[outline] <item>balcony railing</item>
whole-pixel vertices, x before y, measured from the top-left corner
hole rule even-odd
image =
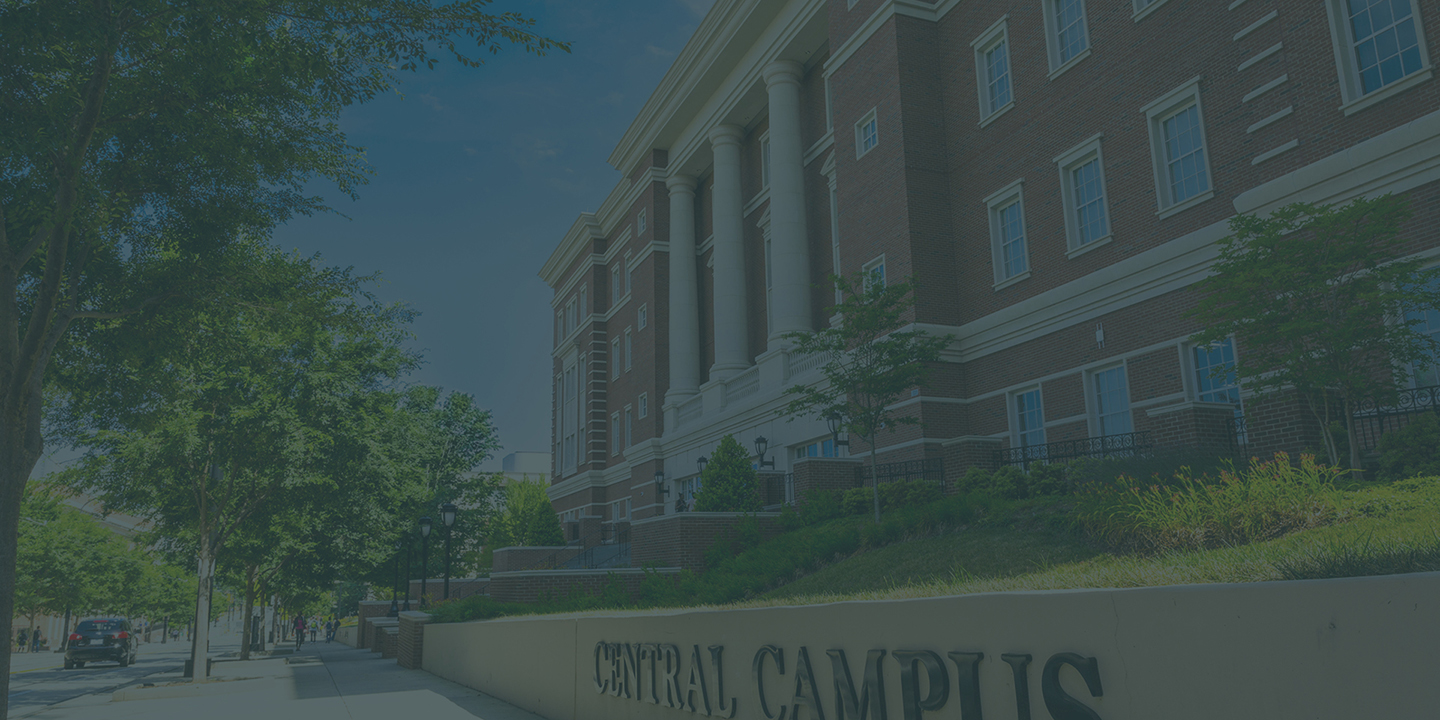
[[[1002,466],[1009,465],[1025,466],[1033,462],[1054,462],[1082,458],[1134,457],[1148,454],[1152,448],[1149,431],[1139,431],[1035,445],[1007,448],[997,451],[997,463]]]
[[[1440,385],[1400,390],[1393,398],[1383,402],[1374,398],[1361,400],[1352,418],[1358,444],[1363,451],[1373,451],[1384,433],[1396,431],[1408,424],[1414,417],[1429,413],[1440,413]]]
[[[874,469],[874,476],[880,483],[900,481],[912,481],[921,480],[943,484],[945,480],[943,458],[927,458],[918,460],[879,464]],[[868,483],[872,477],[872,468],[868,465],[861,465],[861,485]]]

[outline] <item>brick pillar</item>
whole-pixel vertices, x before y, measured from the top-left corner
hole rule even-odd
[[[806,496],[816,490],[848,490],[858,486],[862,464],[857,460],[842,458],[824,458],[817,457],[799,459],[793,464],[796,504],[803,504]]]
[[[947,489],[955,487],[957,480],[965,475],[971,467],[993,470],[998,468],[997,453],[1002,448],[1002,441],[997,438],[974,436],[962,436],[943,442],[943,447]]]
[[[600,517],[581,517],[579,521],[580,533],[580,538],[586,548],[599,544],[601,537],[597,534],[601,530],[602,522]]]
[[[423,658],[424,627],[431,621],[431,616],[426,613],[414,611],[400,613],[399,619],[398,646],[396,657],[398,664],[402,667],[413,669],[421,669]]]
[[[387,614],[391,605],[391,601],[361,601],[359,605],[358,614],[359,621],[357,625],[357,648],[370,648],[373,641],[369,627],[369,621],[374,618],[383,617]]]

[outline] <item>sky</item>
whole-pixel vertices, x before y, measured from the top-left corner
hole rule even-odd
[[[380,272],[382,280],[374,289],[383,301],[403,301],[421,313],[411,328],[427,363],[410,380],[470,394],[491,412],[503,449],[483,467],[498,470],[500,457],[517,450],[547,451],[550,445],[551,291],[536,274],[580,213],[596,210],[621,176],[605,161],[714,0],[497,0],[491,11],[515,10],[536,19],[539,34],[572,43],[572,53],[554,52],[542,57],[507,48],[477,69],[443,61],[435,70],[403,75],[399,92],[346,110],[340,123],[352,144],[364,147],[373,176],[354,202],[323,183],[311,187],[339,213],[295,219],[276,230],[279,247],[320,254],[328,265],[353,266],[358,273]]]

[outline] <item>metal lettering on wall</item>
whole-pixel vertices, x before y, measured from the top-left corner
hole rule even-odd
[[[727,694],[722,661],[723,645],[693,646],[687,651],[673,644],[643,643],[616,643],[600,641],[594,647],[594,685],[597,693],[622,699],[653,704],[711,717],[734,718],[742,702],[750,702],[766,720],[803,720],[826,720],[888,720],[885,681],[887,649],[869,649],[856,677],[843,649],[826,649],[833,686],[833,699],[822,696],[808,647],[802,646],[787,658],[786,648],[765,644],[753,655],[748,701]],[[943,658],[935,651],[898,649],[887,651],[898,667],[903,720],[920,720],[950,704],[958,707],[963,720],[983,720],[979,672],[986,655],[982,652],[951,651]],[[1067,664],[1079,674],[1092,698],[1104,696],[1097,659],[1063,651],[1046,660],[1040,673],[1041,697],[1052,720],[1101,720],[1099,713],[1061,687],[1060,670]],[[1029,686],[1031,654],[1005,653],[999,657],[1013,673],[1014,699],[991,699],[992,717],[1031,720]],[[956,670],[953,684],[949,665]]]

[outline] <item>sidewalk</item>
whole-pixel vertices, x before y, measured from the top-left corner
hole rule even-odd
[[[381,659],[378,654],[324,641],[306,645],[298,655],[247,661],[216,661],[212,681],[199,685],[165,685],[180,680],[177,674],[153,675],[146,679],[156,687],[132,687],[107,695],[90,695],[29,716],[27,720],[113,720],[124,718],[151,720],[188,720],[192,718],[291,720],[390,720],[420,716],[430,720],[542,720],[540,717],[420,670],[401,669],[393,659]]]

